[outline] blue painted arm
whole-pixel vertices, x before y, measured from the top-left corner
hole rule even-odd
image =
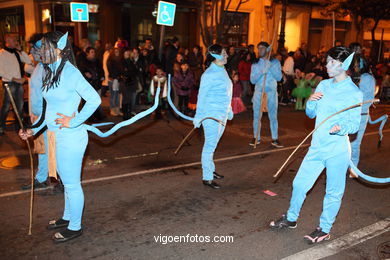
[[[46,126],[45,120],[46,108],[46,101],[43,97],[42,100],[42,111],[39,116],[35,123],[31,126],[32,132],[33,130],[33,135],[35,135],[40,131]]]
[[[310,118],[312,119],[316,117],[317,109],[317,102],[319,101],[314,101],[308,100],[306,104],[306,115]],[[323,84],[324,83],[320,82],[315,91],[316,92],[323,92]]]
[[[352,134],[356,133],[359,129],[361,118],[361,106],[358,107],[354,108],[353,108],[346,111],[342,114],[343,116],[341,121],[337,122],[341,129],[336,133],[335,134],[339,135],[343,135]],[[363,93],[361,92],[357,92],[355,93],[354,93],[349,102],[348,101],[350,107],[351,106],[360,103],[363,101]]]
[[[101,103],[100,97],[93,87],[89,84],[78,70],[75,70],[75,72],[69,80],[74,85],[77,92],[86,102],[81,110],[75,117],[70,120],[70,128],[74,128],[79,126],[85,122],[96,110]]]

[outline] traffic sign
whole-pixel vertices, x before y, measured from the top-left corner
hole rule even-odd
[[[176,4],[168,2],[163,1],[159,1],[158,4],[158,11],[157,16],[156,23],[160,25],[173,26],[174,24],[175,12],[176,8]]]
[[[70,3],[71,15],[71,21],[74,22],[87,22],[89,21],[88,4],[86,3],[82,3],[72,2]]]

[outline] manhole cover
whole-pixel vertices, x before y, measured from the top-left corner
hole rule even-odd
[[[382,260],[386,260],[390,259],[390,240],[379,245],[377,249],[378,257]]]

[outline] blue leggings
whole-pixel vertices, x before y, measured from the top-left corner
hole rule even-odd
[[[43,154],[38,154],[38,170],[36,174],[36,180],[41,183],[47,180],[48,176],[48,160],[47,153],[48,155],[47,146],[47,131],[44,131],[42,134],[44,135],[45,153]]]
[[[360,147],[366,128],[368,120],[368,115],[362,115],[361,118],[359,129],[357,133],[356,139],[351,142],[351,146],[352,154],[351,159],[355,166],[358,166],[360,154]]]
[[[203,173],[203,180],[213,180],[213,174],[215,170],[215,165],[213,159],[214,152],[222,135],[224,131],[225,127],[213,120],[209,119],[202,122],[203,127],[204,131],[205,140],[202,152],[201,158]]]
[[[338,153],[329,158],[325,159],[320,155],[325,155],[321,152],[310,149],[308,153],[305,157],[293,182],[293,188],[292,197],[290,203],[290,207],[287,213],[287,219],[290,221],[297,221],[302,205],[306,197],[307,193],[312,187],[325,167],[326,169],[326,194],[323,203],[323,210],[320,219],[320,226],[325,233],[329,233],[340,208],[343,195],[345,188],[346,176],[346,172],[349,166],[350,156],[349,152]]]
[[[278,103],[278,99],[276,90],[274,91],[266,92],[267,96],[267,102],[268,116],[270,121],[270,125],[272,138],[274,140],[278,139],[278,122],[277,115]],[[258,91],[256,91],[254,95],[252,100],[253,104],[253,135],[255,139],[256,137],[260,114],[260,110],[262,102],[262,93]],[[258,139],[260,142],[260,137],[261,135],[260,134]],[[261,128],[261,122],[260,124],[260,130]]]
[[[64,131],[56,131],[56,150],[57,170],[64,185],[65,206],[64,208],[63,219],[69,221],[68,229],[76,231],[81,229],[81,221],[84,204],[84,196],[81,184],[81,171],[83,158],[88,141],[88,135],[86,130],[82,129],[76,129],[78,130]]]

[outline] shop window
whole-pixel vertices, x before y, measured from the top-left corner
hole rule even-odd
[[[227,33],[224,38],[224,43],[229,45],[238,46],[248,45],[248,37],[249,17],[249,13],[237,12],[226,12],[226,16],[223,27],[225,32],[227,29]]]

